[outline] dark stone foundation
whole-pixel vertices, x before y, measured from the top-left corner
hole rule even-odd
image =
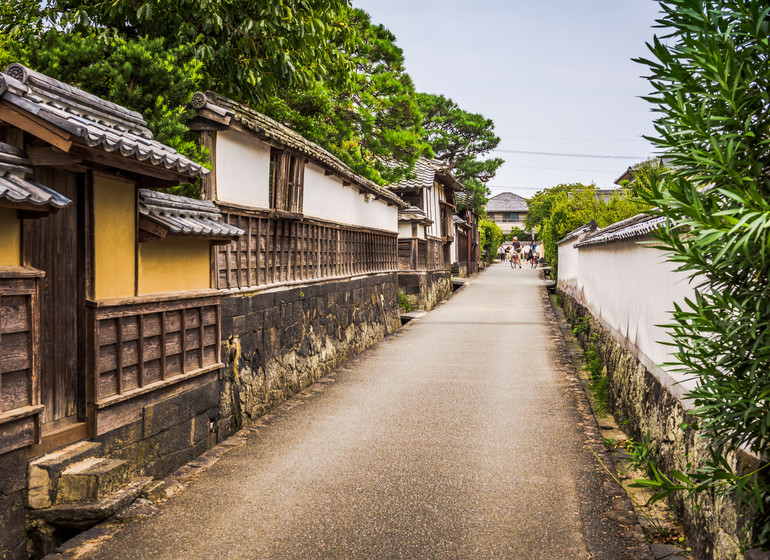
[[[452,292],[451,273],[447,271],[428,272],[420,271],[400,271],[398,275],[398,289],[405,294],[413,309],[422,309],[429,311]]]
[[[609,404],[619,422],[625,422],[630,434],[635,440],[644,442],[649,434],[651,444],[658,448],[657,464],[664,473],[674,469],[686,472],[688,462],[697,463],[698,458],[704,456],[705,448],[703,441],[692,428],[682,429],[682,425],[689,425],[693,420],[676,397],[626,349],[622,347],[591,313],[569,294],[559,291],[560,304],[568,321],[574,326],[582,318],[588,329],[581,329],[576,336],[584,348],[589,342],[595,346],[606,369],[609,380]],[[668,501],[684,522],[696,558],[707,560],[738,560],[743,558],[738,545],[746,538],[746,528],[740,504],[736,500],[725,497],[715,499],[711,493],[703,492],[693,499],[686,499],[682,493],[676,494]],[[756,461],[746,455],[731,458],[734,469],[741,469],[744,464],[755,469]]]
[[[226,365],[221,384],[218,433],[220,438],[226,437],[317,380],[347,359],[360,352],[394,331],[399,326],[397,278],[395,272],[339,281],[331,281],[279,290],[224,296],[222,300],[222,360]]]

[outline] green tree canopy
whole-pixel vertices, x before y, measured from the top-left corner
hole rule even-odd
[[[470,195],[469,206],[481,212],[490,193],[485,184],[495,176],[496,171],[505,162],[499,158],[484,158],[500,144],[500,138],[495,135],[493,121],[480,115],[463,110],[452,100],[442,95],[419,93],[416,98],[423,115],[423,127],[427,135],[427,141],[432,148],[436,158],[444,163]]]
[[[604,227],[635,215],[645,210],[646,205],[634,200],[628,191],[619,189],[607,200],[597,194],[595,185],[588,186],[578,183],[559,185],[539,192],[528,201],[529,211],[526,222],[526,228],[536,232],[537,237],[542,242],[546,259],[553,268],[555,277],[558,273],[558,253],[557,242],[571,231],[594,220],[599,227]]]
[[[44,0],[39,16],[58,29],[79,32],[94,31],[106,36],[120,35],[128,39],[160,39],[166,49],[184,48],[189,50],[192,56],[203,64],[205,85],[239,101],[255,103],[277,92],[280,88],[327,78],[332,68],[337,70],[345,67],[343,52],[327,45],[345,43],[348,31],[343,15],[347,0],[225,0],[214,2],[206,0],[99,0],[88,2],[78,0]],[[10,0],[29,13],[29,0]]]
[[[423,155],[432,156],[429,145],[423,141],[422,116],[416,103],[413,83],[405,70],[403,52],[396,44],[396,37],[383,26],[373,24],[368,14],[358,8],[346,11],[346,24],[352,40],[337,46],[353,69],[350,79],[336,82],[314,82],[308,87],[299,86],[287,89],[261,106],[264,112],[280,120],[328,149],[361,174],[381,184],[397,182],[411,172],[417,159]]]

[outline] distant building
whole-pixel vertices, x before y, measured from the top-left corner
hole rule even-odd
[[[501,229],[504,234],[509,233],[512,229],[517,228],[524,229],[524,224],[528,210],[528,205],[525,198],[509,192],[504,192],[489,199],[485,207],[490,220],[494,221]]]

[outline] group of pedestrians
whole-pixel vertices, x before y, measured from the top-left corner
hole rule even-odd
[[[532,242],[527,249],[523,247],[515,236],[511,245],[503,246],[501,245],[498,252],[501,261],[510,261],[512,268],[522,268],[522,262],[526,262],[532,268],[536,268],[538,262],[536,242]]]

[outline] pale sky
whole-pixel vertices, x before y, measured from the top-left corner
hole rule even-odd
[[[488,185],[494,195],[508,190],[528,198],[538,190],[567,182],[595,183],[601,188],[615,188],[613,181],[631,165],[652,156],[654,148],[641,136],[654,134],[650,104],[639,98],[651,92],[649,84],[642,78],[647,68],[630,60],[647,54],[646,44],[658,30],[652,28],[659,6],[650,0],[355,0],[353,5],[370,13],[373,23],[381,23],[393,33],[404,52],[407,70],[419,91],[447,95],[465,110],[480,113],[494,121],[496,134],[502,138],[499,150],[633,157],[629,159],[565,157],[501,152],[493,154],[507,160]]]

